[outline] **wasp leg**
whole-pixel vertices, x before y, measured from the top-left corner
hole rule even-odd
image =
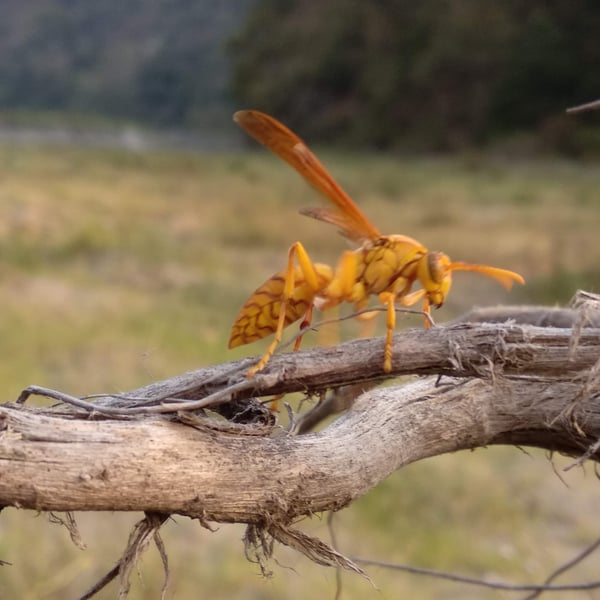
[[[303,330],[310,326],[312,321],[313,307],[312,303],[306,313],[304,318],[300,325],[300,334],[295,341],[293,351],[295,352],[299,350],[303,337]],[[279,394],[270,399],[270,412],[279,412],[279,403],[284,394]],[[253,376],[256,371],[252,373]]]
[[[358,258],[356,252],[348,251],[344,252],[337,265],[332,279],[324,291],[325,302],[322,305],[322,310],[335,306],[344,301],[353,301],[356,294],[355,288],[356,284],[356,271]],[[364,294],[364,290],[358,299],[356,300],[362,300]]]
[[[319,287],[318,278],[313,264],[306,250],[300,242],[295,242],[290,248],[288,252],[288,259],[285,274],[284,287],[279,308],[278,318],[273,340],[257,364],[250,368],[247,373],[247,377],[252,377],[258,372],[263,369],[272,356],[276,348],[281,341],[283,330],[285,326],[286,311],[295,289],[294,258],[296,259],[300,267],[306,282],[312,291],[316,293]]]
[[[358,258],[356,252],[348,250],[340,258],[330,281],[318,298],[316,302],[316,307],[321,311],[332,309],[337,307],[343,302],[353,302],[357,310],[367,307],[368,298],[364,290],[364,286],[356,281],[356,275]],[[329,343],[336,343],[339,339],[339,325],[335,335],[330,335]]]
[[[387,329],[384,353],[384,359],[383,368],[385,372],[390,372],[392,369],[392,348],[393,334],[396,323],[395,300],[395,294],[392,292],[383,292],[379,294],[380,301],[387,307],[386,316],[386,325]]]
[[[312,318],[313,314],[314,304],[311,304],[308,309],[299,327],[300,333],[296,339],[293,350],[295,352],[299,350],[304,335],[304,331],[310,326],[312,322]]]
[[[430,328],[433,320],[430,313],[430,302],[425,290],[421,289],[411,293],[403,297],[398,300],[401,305],[407,307],[412,306],[422,299],[423,299],[423,307],[422,309],[426,316],[424,316],[424,326],[426,329]]]
[[[423,300],[423,305],[422,309],[426,316],[425,318],[424,316],[424,327],[428,330],[431,326],[432,321],[430,309],[430,303],[429,299],[427,295],[426,294]]]

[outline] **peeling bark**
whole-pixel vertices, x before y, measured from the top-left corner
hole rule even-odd
[[[81,597],[90,598],[119,576],[121,598],[129,590],[129,575],[140,553],[153,539],[165,567],[164,596],[169,576],[167,557],[158,529],[170,514],[188,515],[208,527],[210,521],[248,523],[245,546],[248,558],[257,561],[265,575],[275,540],[294,548],[321,565],[342,567],[368,577],[351,559],[291,526],[300,517],[322,511],[336,511],[364,494],[397,469],[429,456],[495,444],[534,446],[578,457],[574,464],[587,460],[600,461],[600,338],[598,298],[583,294],[579,309],[542,312],[518,307],[502,314],[498,309],[469,313],[466,322],[429,330],[409,330],[395,336],[392,374],[382,372],[383,339],[358,340],[337,346],[275,356],[261,373],[249,380],[244,376],[253,359],[200,369],[122,395],[97,397],[94,402],[36,386],[25,389],[16,403],[0,404],[0,505],[46,511],[143,511],[146,517],[134,528],[125,552],[115,566]],[[296,391],[321,398],[320,406],[291,417],[290,425],[283,429],[259,398]],[[346,409],[344,414],[317,434],[305,431],[332,412]],[[47,396],[60,404],[47,409],[24,404],[31,394]],[[414,377],[400,385],[376,388],[380,380],[401,375]],[[78,537],[74,522],[69,533]]]
[[[0,404],[0,505],[52,511],[101,510],[177,513],[207,521],[285,524],[300,516],[320,511],[339,509],[364,494],[400,467],[433,455],[495,444],[530,445],[599,461],[600,452],[594,444],[600,437],[600,329],[581,329],[574,346],[572,330],[497,324],[407,331],[396,336],[394,344],[394,374],[421,373],[444,375],[440,383],[436,377],[417,378],[405,384],[368,390],[356,400],[350,410],[320,432],[293,436],[278,427],[266,427],[260,436],[248,425],[248,432],[221,426],[229,422],[191,413],[181,422],[174,411],[165,415],[122,415],[120,421],[100,413],[104,408],[151,407],[170,408],[166,398],[197,399],[242,380],[246,361],[206,369],[131,392],[135,399],[109,398],[97,402],[98,412],[92,415],[77,408],[40,409],[21,404]],[[238,398],[305,389],[308,393],[332,387],[380,379],[383,341],[375,339],[277,356],[253,383],[253,388],[234,395]],[[216,404],[232,399],[225,394]]]

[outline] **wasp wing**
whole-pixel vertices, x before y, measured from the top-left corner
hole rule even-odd
[[[322,207],[304,207],[299,210],[300,214],[335,226],[341,235],[355,242],[360,243],[364,241],[364,236],[358,235],[354,228],[350,227],[347,220],[342,213],[334,209],[330,209]]]
[[[234,113],[234,120],[249,134],[285,161],[335,206],[338,210],[322,212],[328,217],[319,219],[335,225],[348,237],[356,241],[372,240],[381,237],[380,233],[354,202],[331,176],[319,160],[297,135],[271,116],[256,110],[245,110]]]

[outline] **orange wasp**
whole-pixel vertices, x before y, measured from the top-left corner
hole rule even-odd
[[[248,133],[285,161],[332,203],[332,207],[302,209],[302,214],[336,226],[342,235],[359,244],[358,249],[345,251],[335,269],[323,263],[313,263],[301,242],[297,241],[289,249],[286,267],[257,288],[241,309],[232,327],[228,348],[250,343],[274,333],[275,337],[259,361],[248,372],[249,377],[264,368],[280,342],[284,328],[302,318],[301,331],[311,323],[313,307],[325,310],[346,302],[352,303],[358,312],[367,309],[371,295],[376,295],[386,308],[387,333],[384,352],[383,369],[388,373],[392,368],[392,338],[396,320],[395,303],[410,307],[422,299],[424,313],[429,317],[431,305],[438,308],[443,305],[450,289],[452,272],[458,270],[479,272],[498,281],[509,290],[514,282],[523,284],[524,280],[518,273],[484,265],[454,262],[443,252],[430,252],[416,240],[403,235],[382,235],[331,176],[322,164],[300,138],[273,117],[255,110],[235,112],[234,120]],[[411,292],[412,286],[417,280],[423,288]],[[300,336],[294,349],[299,348]],[[426,328],[431,321],[426,317]]]

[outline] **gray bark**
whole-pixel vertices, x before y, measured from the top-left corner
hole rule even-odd
[[[434,455],[493,444],[516,444],[540,447],[598,461],[600,432],[600,328],[565,329],[509,324],[461,325],[445,328],[405,331],[394,339],[394,374],[444,375],[415,378],[404,384],[368,390],[339,418],[320,432],[294,436],[265,420],[259,425],[230,422],[211,414],[182,412],[182,404],[225,390],[209,407],[215,410],[259,396],[301,390],[314,394],[326,388],[382,380],[382,339],[358,340],[340,346],[279,355],[251,382],[243,374],[249,360],[200,370],[132,392],[130,400],[112,397],[96,401],[96,413],[65,405],[43,409],[21,404],[0,404],[0,505],[52,511],[98,510],[179,513],[207,521],[287,524],[299,516],[325,510],[337,510],[373,488],[389,474],[407,464]],[[128,414],[132,407],[142,411],[161,410],[158,414]]]

